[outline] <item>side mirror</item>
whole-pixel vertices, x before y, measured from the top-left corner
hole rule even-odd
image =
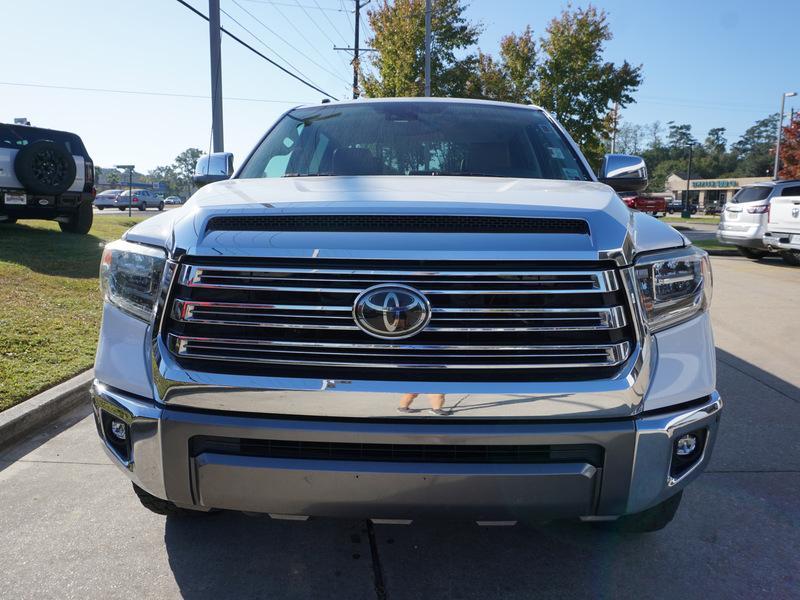
[[[639,157],[620,154],[605,154],[599,174],[599,180],[619,192],[638,192],[644,190],[648,184],[647,168],[643,159]]]
[[[200,157],[197,161],[193,178],[194,183],[200,186],[230,178],[233,173],[233,153],[223,152],[221,153],[214,153]]]

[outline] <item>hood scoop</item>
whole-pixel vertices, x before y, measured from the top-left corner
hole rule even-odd
[[[516,234],[565,234],[590,235],[588,222],[582,219],[493,216],[447,215],[401,215],[381,214],[369,215],[347,214],[290,215],[244,215],[211,217],[206,226],[206,232],[225,231],[282,232],[357,232],[394,233],[459,233]]]

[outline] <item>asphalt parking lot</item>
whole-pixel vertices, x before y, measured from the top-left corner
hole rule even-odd
[[[316,520],[289,522],[229,513],[186,519],[163,518],[141,509],[126,479],[105,459],[87,409],[80,409],[31,440],[0,455],[0,598],[254,598],[639,598],[800,598],[800,444],[797,440],[800,417],[800,270],[771,259],[757,264],[740,257],[715,257],[714,325],[718,355],[718,386],[726,405],[717,446],[710,467],[686,492],[676,520],[663,532],[636,536],[606,533],[576,522],[482,529],[473,523],[417,522],[407,526],[371,525],[363,521]]]

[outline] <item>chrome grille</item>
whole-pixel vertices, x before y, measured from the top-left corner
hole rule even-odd
[[[220,263],[181,265],[164,329],[166,343],[178,360],[201,361],[200,365],[225,370],[235,364],[284,373],[286,368],[315,370],[313,374],[328,378],[345,377],[352,372],[407,369],[431,376],[456,371],[485,372],[484,378],[501,377],[500,372],[523,373],[529,369],[541,378],[544,371],[578,377],[607,374],[595,371],[618,368],[630,355],[633,342],[629,313],[615,270],[605,265],[565,265],[392,262],[380,267],[366,261],[282,260],[277,265]],[[379,341],[360,330],[352,316],[353,302],[359,293],[381,282],[412,286],[429,297],[433,317],[423,331],[408,340]]]

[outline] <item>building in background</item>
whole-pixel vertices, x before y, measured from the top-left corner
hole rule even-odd
[[[717,179],[691,179],[689,186],[689,200],[698,207],[701,211],[712,208],[719,208],[732,198],[741,187],[755,183],[772,181],[771,177],[733,177]],[[666,190],[676,199],[683,201],[686,197],[687,181],[675,174],[671,174],[666,181]]]

